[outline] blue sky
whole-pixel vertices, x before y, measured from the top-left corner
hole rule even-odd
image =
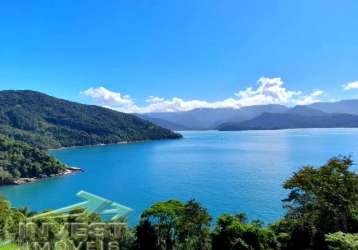
[[[0,1],[0,89],[33,89],[59,97],[76,101],[103,105],[126,111],[149,111],[184,110],[194,107],[214,107],[242,105],[266,102],[277,102],[289,105],[313,101],[352,98],[358,98],[358,84],[351,84],[349,90],[344,90],[343,85],[358,81],[358,21],[357,17],[358,1],[341,0],[259,1],[222,0],[218,1],[175,0],[81,1]],[[266,78],[266,85],[261,81]]]

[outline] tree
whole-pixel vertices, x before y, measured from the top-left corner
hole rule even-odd
[[[171,200],[155,204],[150,208],[144,211],[141,217],[141,222],[137,229],[137,245],[142,246],[149,244],[151,248],[144,248],[147,249],[165,249],[169,250],[174,249],[208,249],[210,246],[209,242],[210,240],[209,228],[211,219],[206,209],[202,208],[200,204],[192,200],[185,204],[175,200]]]
[[[206,209],[200,206],[200,204],[193,200],[190,200],[185,206],[184,210],[179,222],[179,234],[178,236],[181,248],[186,249],[201,250],[208,249],[210,246],[209,237],[210,239],[210,232],[209,227],[211,222],[211,218]]]
[[[325,241],[325,234],[339,231],[346,232],[357,232],[358,218],[358,175],[349,169],[353,164],[351,157],[336,157],[331,159],[324,165],[319,168],[315,168],[311,166],[307,166],[298,171],[284,183],[284,188],[291,190],[287,199],[284,200],[285,206],[288,210],[285,219],[290,226],[289,231],[292,241],[296,240],[303,236],[300,242],[311,242],[310,246],[320,250],[328,246]]]
[[[247,223],[247,217],[243,214],[232,215],[228,214],[224,214],[218,218],[217,224],[212,237],[212,250],[269,250],[278,249],[278,243],[274,234],[271,230],[267,228],[263,228],[261,223],[259,221],[255,221],[251,223]]]
[[[144,220],[137,226],[136,231],[136,236],[137,240],[136,247],[139,250],[156,250],[157,248],[158,240],[157,235],[155,229],[148,220]]]
[[[65,170],[65,165],[60,163],[60,162],[46,152],[42,150],[36,148],[20,141],[16,141],[6,136],[0,134],[0,185],[13,183],[13,181],[19,178],[26,178],[35,177],[50,176],[53,174],[59,174]]]
[[[4,239],[6,234],[5,231],[5,230],[9,216],[11,211],[10,204],[7,200],[1,197],[0,198],[0,239]]]
[[[141,217],[142,221],[148,221],[154,228],[156,233],[157,241],[158,239],[157,245],[159,249],[168,249],[166,250],[174,249],[177,239],[179,232],[179,221],[182,214],[184,210],[184,204],[176,200],[169,200],[169,201],[157,203],[148,209],[144,211]]]
[[[348,250],[357,250],[358,248],[358,234],[347,234],[340,232],[339,232],[332,234],[328,234],[326,237],[329,247],[329,249],[334,250],[343,250],[341,249]]]
[[[4,184],[8,184],[12,182],[13,177],[14,176],[7,171],[8,170],[2,170],[4,169],[0,168],[0,185]]]
[[[280,244],[280,250],[293,250],[312,249],[314,238],[316,231],[315,227],[311,224],[304,221],[289,219],[291,220],[283,219],[272,225],[271,224],[271,229],[276,233],[277,239]]]

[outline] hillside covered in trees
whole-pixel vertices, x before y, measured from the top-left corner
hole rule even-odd
[[[66,171],[66,167],[53,157],[49,156],[45,150],[51,148],[115,143],[159,139],[179,139],[181,135],[155,125],[132,115],[118,112],[97,106],[85,105],[56,98],[35,91],[0,91],[0,185],[12,184],[20,178],[41,178],[60,174]]]
[[[61,147],[103,144],[159,139],[172,139],[181,138],[181,135],[155,125],[151,122],[145,121],[135,116],[96,106],[76,103],[52,97],[38,92],[25,90],[21,91],[10,91],[0,91],[0,133],[35,146],[42,148],[57,148]]]
[[[56,175],[65,171],[66,167],[53,157],[49,156],[46,152],[37,148],[31,146],[25,143],[13,140],[3,135],[0,135],[0,185],[8,184],[12,184],[16,180],[20,178],[49,177],[48,176]]]

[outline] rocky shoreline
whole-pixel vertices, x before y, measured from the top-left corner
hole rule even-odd
[[[80,172],[82,172],[84,171],[80,168],[67,166],[65,170],[63,172],[56,174],[55,174],[48,176],[44,175],[44,176],[28,178],[20,178],[15,180],[10,184],[15,185],[20,185],[30,183],[32,183],[39,180],[54,177],[65,176]]]

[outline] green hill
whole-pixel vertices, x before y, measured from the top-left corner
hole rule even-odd
[[[16,179],[23,178],[46,177],[59,174],[65,171],[66,167],[53,157],[49,156],[46,152],[37,148],[31,146],[25,143],[13,140],[3,135],[0,135],[0,185],[13,183]]]
[[[103,144],[159,139],[172,139],[181,138],[181,135],[155,125],[147,121],[145,121],[135,116],[92,105],[86,105],[55,98],[38,92],[25,90],[17,91],[0,91],[0,133],[7,135],[13,139],[23,141],[29,144],[42,148],[57,148],[61,147]]]

